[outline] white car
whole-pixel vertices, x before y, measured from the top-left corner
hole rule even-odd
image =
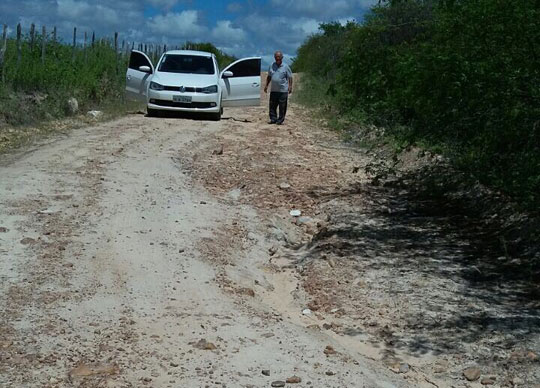
[[[163,54],[155,68],[149,58],[143,52],[132,50],[126,76],[126,98],[146,103],[149,116],[155,115],[160,111],[173,111],[204,112],[209,113],[214,120],[220,120],[224,106],[258,106],[260,102],[261,68],[261,57],[244,58],[236,61],[220,71],[215,55],[207,52],[187,50],[178,50],[168,51]]]

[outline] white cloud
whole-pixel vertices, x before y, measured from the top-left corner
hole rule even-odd
[[[235,42],[241,42],[246,40],[246,35],[245,31],[241,28],[234,27],[230,20],[222,20],[218,21],[216,27],[213,28],[212,33],[212,38],[219,42],[227,42],[227,44],[231,44]]]
[[[115,26],[120,24],[121,20],[118,12],[111,8],[99,4],[95,5],[91,5],[88,3],[83,1],[65,0],[58,0],[58,16],[61,18],[74,23],[85,21],[89,22],[89,24],[94,24],[96,20],[101,25]]]
[[[58,0],[58,15],[62,18],[74,20],[78,19],[89,13],[93,9],[88,3],[80,1],[68,0]]]
[[[180,13],[168,13],[165,15],[158,15],[149,19],[147,25],[150,31],[156,34],[161,34],[170,37],[184,39],[193,39],[204,40],[208,38],[208,28],[199,24],[199,13],[195,10],[188,10]]]
[[[318,31],[320,22],[314,19],[302,19],[295,21],[293,24],[293,28],[299,29],[306,35],[310,35],[315,33]]]

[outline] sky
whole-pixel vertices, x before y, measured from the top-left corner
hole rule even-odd
[[[166,44],[170,47],[188,41],[211,42],[226,53],[239,57],[262,56],[264,64],[269,64],[276,49],[284,53],[286,62],[295,56],[298,48],[306,38],[317,32],[320,23],[335,21],[345,23],[352,20],[361,21],[364,15],[377,0],[170,0],[0,0],[0,22],[8,25],[11,35],[19,21],[27,32],[32,22],[40,32],[43,24],[50,31],[56,25],[60,37],[70,42],[75,25],[82,39],[85,30],[90,36],[94,30],[97,37],[113,36],[114,32],[119,32],[119,41]]]

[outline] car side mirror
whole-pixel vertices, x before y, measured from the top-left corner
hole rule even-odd
[[[229,71],[225,71],[224,73],[223,71],[222,77],[224,78],[228,78],[233,77],[233,72]]]
[[[151,73],[151,68],[148,66],[140,66],[139,68],[139,72],[140,71],[148,73]]]

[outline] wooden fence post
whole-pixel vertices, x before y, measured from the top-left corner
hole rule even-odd
[[[84,60],[86,64],[87,60],[87,33],[85,30],[84,35],[84,41],[83,45],[84,55]]]
[[[77,29],[78,28],[74,27],[73,36],[73,40],[72,57],[72,62],[75,62],[76,44],[76,39]]]
[[[118,32],[115,32],[114,37],[114,44],[115,60],[116,72],[118,75],[119,70],[118,51]]]
[[[53,31],[53,43],[56,43],[57,39],[57,30],[56,26],[54,26]]]
[[[5,54],[7,47],[7,25],[5,24],[3,25],[2,42],[2,47],[0,51],[0,69],[2,76],[1,80],[3,85],[5,82]]]
[[[17,52],[17,65],[19,65],[21,61],[22,57],[21,39],[22,31],[20,22],[17,26],[17,36],[16,40]]]
[[[35,40],[35,25],[36,24],[32,23],[30,29],[30,51],[33,52]]]
[[[42,38],[41,57],[42,62],[43,66],[45,64],[46,46],[47,39],[46,30],[46,26],[42,26]]]
[[[94,48],[95,42],[95,33],[93,30],[92,36],[92,40],[91,44],[92,48]]]

